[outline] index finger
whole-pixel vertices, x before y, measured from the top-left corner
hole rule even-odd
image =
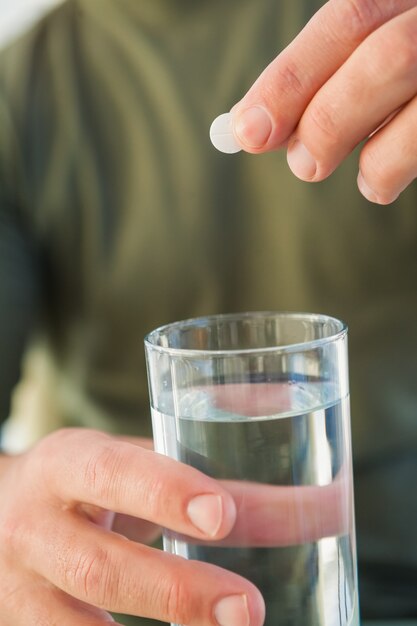
[[[50,493],[70,508],[85,503],[145,520],[200,539],[221,538],[229,533],[235,521],[236,510],[233,498],[218,482],[195,469],[184,464],[136,445],[118,440],[96,431],[73,429],[55,433],[39,445],[44,447],[41,455],[43,475],[46,479]]]
[[[279,54],[263,72],[240,102],[233,107],[233,131],[238,142],[245,151],[253,153],[261,153],[282,147],[293,132],[306,107],[314,95],[346,60],[356,48],[369,34],[394,17],[415,6],[415,0],[330,0],[317,12],[290,45]]]

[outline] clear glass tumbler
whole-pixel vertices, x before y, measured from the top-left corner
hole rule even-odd
[[[215,564],[244,576],[259,588],[266,602],[266,626],[342,626],[359,624],[352,476],[347,347],[347,328],[341,321],[324,315],[262,312],[207,317],[174,323],[151,332],[145,340],[155,447],[157,451],[192,466],[217,479],[233,494],[237,508],[237,520],[229,536],[218,542],[199,542],[166,530],[164,534],[164,549],[174,554]]]

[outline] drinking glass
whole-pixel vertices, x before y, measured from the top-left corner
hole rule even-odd
[[[178,322],[156,329],[145,338],[155,450],[196,468],[220,481],[233,496],[237,507],[236,523],[228,536],[220,541],[202,542],[164,530],[164,549],[174,554],[214,564],[242,575],[254,583],[262,593],[266,604],[266,626],[342,626],[359,624],[353,496],[347,349],[347,328],[343,322],[329,316],[315,314],[262,312],[212,316]]]

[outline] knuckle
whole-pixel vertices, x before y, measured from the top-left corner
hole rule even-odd
[[[33,454],[30,455],[30,458],[33,464],[38,463],[41,468],[43,468],[46,462],[51,461],[54,457],[56,448],[60,441],[63,436],[65,429],[60,429],[48,435],[39,441],[36,445],[33,450]]]
[[[180,580],[174,580],[167,588],[165,596],[164,608],[167,619],[180,623],[184,623],[186,624],[192,621],[193,613],[190,600],[191,600],[190,595],[186,590],[183,584]]]
[[[34,475],[40,475],[43,481],[48,482],[50,476],[55,474],[56,470],[56,466],[62,462],[62,451],[67,449],[68,445],[68,436],[72,433],[72,429],[63,428],[58,430],[43,438],[35,447],[32,454],[29,454],[28,458],[30,466],[29,470],[29,474]]]
[[[280,92],[286,95],[293,96],[294,94],[304,96],[306,92],[306,77],[301,78],[299,68],[294,64],[289,61],[286,61],[283,66],[276,69],[277,73],[273,81],[267,81],[268,84],[279,85]],[[270,98],[276,98],[276,94],[267,94],[265,95]]]
[[[114,443],[103,443],[97,446],[85,466],[83,473],[83,481],[86,488],[89,493],[94,493],[99,499],[106,498],[110,492],[113,494],[120,494],[123,487],[120,483],[120,474],[119,470],[122,464],[122,460],[119,451],[118,445]]]
[[[391,72],[395,75],[406,75],[410,73],[415,74],[417,61],[417,32],[411,28],[405,24],[402,27],[395,30],[391,28],[380,34],[380,46],[381,68],[387,75],[387,71]]]
[[[80,596],[88,602],[91,601],[95,606],[102,607],[113,601],[111,597],[112,592],[110,581],[110,560],[107,551],[99,547],[94,547],[85,552],[79,553],[65,565],[63,574],[65,586],[71,589],[74,589],[76,594]]]
[[[343,33],[346,40],[354,40],[361,39],[364,35],[369,33],[382,19],[382,3],[377,0],[341,0],[333,6],[336,13],[336,24],[343,24]]]
[[[72,435],[76,432],[75,429],[65,428],[61,428],[46,436],[37,444],[37,448],[45,452],[53,452],[61,447],[61,444],[66,445],[68,441],[68,436]]]
[[[339,115],[337,113],[336,109],[328,103],[326,106],[315,104],[313,104],[308,112],[308,116],[306,119],[306,124],[312,129],[314,136],[318,134],[320,138],[324,139],[327,147],[332,147],[337,145],[342,138],[343,129],[343,125]]]
[[[151,477],[142,486],[142,498],[146,505],[149,515],[153,517],[158,516],[163,511],[166,513],[173,508],[171,505],[176,500],[169,497],[169,487],[170,485],[166,477],[155,475]]]

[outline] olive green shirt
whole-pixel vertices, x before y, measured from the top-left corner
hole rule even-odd
[[[92,426],[116,432],[151,433],[143,343],[145,333],[163,323],[210,313],[251,310],[293,310],[329,313],[346,321],[350,329],[350,364],[356,508],[362,614],[369,617],[417,617],[417,191],[414,185],[392,206],[375,206],[362,199],[356,187],[357,153],[325,182],[313,185],[300,182],[289,172],[283,152],[259,156],[219,154],[210,144],[207,131],[213,118],[233,106],[270,60],[291,40],[321,3],[304,0],[73,0],[66,2],[0,56],[0,402],[2,418],[8,415],[11,391],[19,376],[22,353],[33,332],[43,332],[63,384],[54,390],[60,410],[59,424]]]

